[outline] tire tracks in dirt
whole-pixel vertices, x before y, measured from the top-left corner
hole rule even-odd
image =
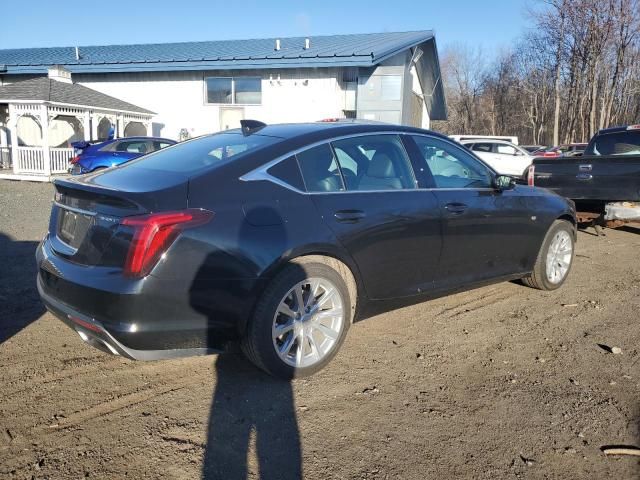
[[[128,374],[135,370],[139,374],[148,374],[159,373],[160,377],[156,381],[152,380],[144,384],[139,382],[130,384],[133,388],[140,387],[135,391],[122,393],[118,396],[80,410],[58,419],[57,423],[48,425],[34,425],[29,431],[28,435],[21,436],[23,441],[27,442],[34,438],[44,438],[73,428],[83,423],[110,415],[144,403],[150,400],[199,384],[205,386],[207,382],[215,383],[215,377],[202,366],[202,374],[196,374],[188,359],[182,359],[171,365],[155,363],[132,363],[130,368],[123,369],[122,374]],[[62,379],[79,374],[77,369],[69,374],[65,374]],[[97,369],[86,369],[86,374]],[[190,375],[185,375],[185,371],[191,371]],[[105,365],[101,364],[96,368],[101,368]],[[49,379],[48,384],[56,380]]]
[[[474,312],[509,299],[512,296],[506,293],[504,288],[497,287],[487,291],[481,290],[479,291],[469,299],[452,307],[445,308],[440,311],[438,316],[446,315],[446,318],[450,319],[468,313]]]

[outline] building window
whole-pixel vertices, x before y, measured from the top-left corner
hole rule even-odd
[[[239,104],[261,104],[261,78],[251,78],[245,77],[243,78],[234,78],[234,103]]]
[[[229,104],[252,105],[261,104],[261,77],[210,77],[205,79],[206,91],[206,103],[211,104]]]
[[[228,104],[232,104],[232,78],[206,78],[207,96],[207,103]]]

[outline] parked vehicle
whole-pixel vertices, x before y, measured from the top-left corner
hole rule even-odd
[[[82,141],[72,143],[75,155],[70,161],[69,172],[74,175],[79,175],[121,164],[145,154],[153,152],[177,143],[176,141],[168,139],[156,137],[124,137],[126,138],[113,139],[98,143],[93,143]]]
[[[525,145],[520,147],[524,149],[525,150],[530,154],[535,154],[535,152],[545,151],[548,147],[541,145]]]
[[[326,365],[339,349],[352,322],[369,305],[393,307],[493,282],[520,278],[532,288],[557,290],[568,276],[573,260],[576,221],[573,202],[543,190],[517,184],[509,177],[499,175],[469,151],[438,133],[402,126],[340,122],[267,126],[258,122],[242,120],[242,128],[194,139],[95,174],[55,180],[55,196],[48,233],[37,250],[38,288],[45,305],[91,345],[131,359],[154,359],[223,351],[229,343],[239,340],[248,358],[268,373],[287,378],[311,374]]]
[[[549,189],[576,202],[582,221],[615,227],[630,221],[640,221],[640,124],[631,126],[610,128],[600,131],[591,139],[582,157],[539,158],[534,161],[529,173],[529,184]]]
[[[506,141],[500,140],[478,139],[480,140],[464,140],[460,143],[474,152],[480,158],[497,172],[503,175],[507,175],[519,178],[525,178],[529,167],[534,158],[530,153],[518,146]]]
[[[495,140],[501,140],[509,142],[515,145],[519,145],[519,141],[517,136],[502,136],[480,135],[451,135],[448,137],[460,143],[467,140],[480,140],[484,139]]]
[[[571,143],[573,144],[568,144],[552,147],[542,152],[540,156],[551,158],[564,157],[581,156],[588,144],[585,143]]]

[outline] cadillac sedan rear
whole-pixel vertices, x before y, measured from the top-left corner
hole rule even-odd
[[[217,211],[214,206],[224,193],[224,187],[210,194],[209,179],[195,188],[189,177],[210,178],[212,173],[225,168],[239,151],[246,157],[251,150],[279,142],[277,138],[260,136],[245,137],[240,134],[222,134],[162,150],[162,157],[152,158],[150,162],[132,161],[126,168],[116,167],[103,172],[76,178],[55,180],[55,194],[48,233],[37,250],[37,261],[39,265],[38,288],[46,307],[75,330],[85,342],[109,352],[135,359],[153,359],[221,351],[230,339],[237,336],[237,318],[248,315],[245,309],[258,284],[257,274],[239,257],[219,255],[224,246],[215,244],[217,238],[223,243],[228,232],[238,228],[244,217],[240,202],[233,213],[223,207]],[[220,267],[226,272],[220,279]]]
[[[513,178],[497,174],[470,151],[440,134],[410,127],[381,124],[327,123],[270,126],[243,120],[243,129],[190,140],[98,173],[56,181],[49,231],[37,251],[39,291],[46,307],[77,332],[87,344],[133,359],[154,359],[221,351],[238,339],[247,358],[268,373],[285,378],[309,375],[324,367],[338,351],[355,316],[364,304],[388,302],[388,307],[493,282],[520,278],[529,286],[545,290],[557,289],[566,281],[574,258],[575,210],[572,202],[543,190],[515,184]]]

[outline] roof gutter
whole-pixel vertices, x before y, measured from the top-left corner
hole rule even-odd
[[[278,62],[270,62],[226,61],[174,62],[148,63],[75,64],[67,64],[63,65],[74,74],[97,73],[169,71],[195,71],[218,70],[242,70],[257,69],[268,70],[292,68],[318,68],[341,67],[371,67],[376,63],[369,54],[365,56],[326,57],[306,57],[291,59],[278,59]],[[47,67],[39,65],[22,65],[18,66],[9,66],[7,74],[46,74]]]

